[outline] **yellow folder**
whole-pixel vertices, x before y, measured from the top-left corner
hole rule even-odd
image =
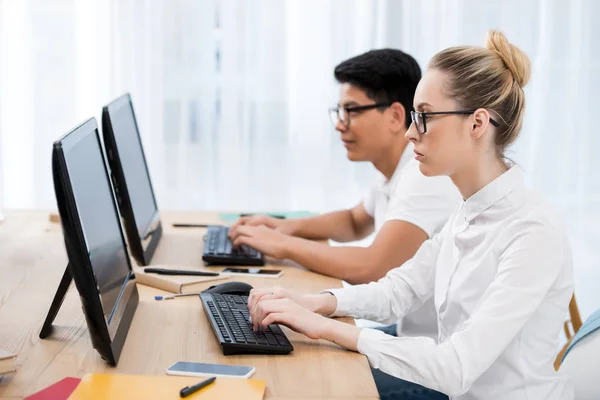
[[[180,400],[180,390],[185,387],[193,385],[207,378],[205,377],[154,376],[136,375],[99,374],[88,374],[81,381],[76,389],[68,399],[73,400],[95,400],[114,399],[149,400],[153,399],[168,400]],[[224,378],[218,377],[213,383],[185,398],[186,400],[231,399],[237,399],[258,400],[262,399],[265,391],[266,382],[262,380],[233,378]]]

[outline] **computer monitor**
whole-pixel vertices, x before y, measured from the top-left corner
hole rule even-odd
[[[109,364],[116,365],[120,355],[139,300],[133,273],[121,227],[120,220],[109,178],[98,133],[96,120],[92,118],[74,129],[53,144],[52,167],[55,191],[69,263],[39,337],[45,338],[50,333],[52,322],[61,305],[72,278],[80,295],[86,320],[93,346]]]
[[[111,171],[111,175],[127,236],[129,247],[132,255],[140,265],[149,265],[162,234],[162,228],[157,205],[130,95],[126,93],[103,108],[102,121],[104,144]]]
[[[104,144],[111,171],[111,176],[121,213],[130,251],[132,255],[140,265],[149,265],[162,235],[162,228],[159,213],[130,95],[126,93],[103,108],[102,119]],[[204,237],[203,260],[207,265],[264,265],[263,253],[244,245],[234,248],[227,234],[229,228],[220,226],[211,226]]]

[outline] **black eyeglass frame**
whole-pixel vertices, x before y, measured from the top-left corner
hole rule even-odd
[[[459,110],[455,111],[448,111],[428,112],[410,111],[412,121],[415,125],[419,134],[425,134],[427,131],[426,121],[426,117],[430,115],[467,115],[472,114],[477,110]],[[417,115],[420,115],[422,117],[420,119],[422,123],[423,130],[421,133],[419,130],[419,125],[416,120],[417,120]],[[491,117],[489,120],[491,124],[495,127],[499,127],[501,125]]]
[[[391,103],[377,103],[373,104],[356,106],[351,106],[347,107],[343,106],[339,106],[331,108],[328,111],[330,115],[332,123],[336,124],[338,120],[340,122],[345,126],[349,126],[350,122],[350,112],[355,112],[366,111],[372,109],[391,106]],[[339,117],[339,110],[345,110],[348,114],[348,120],[347,122],[343,120]],[[334,122],[334,114],[336,119]]]

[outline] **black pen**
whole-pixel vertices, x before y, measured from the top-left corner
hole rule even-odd
[[[180,398],[184,398],[196,392],[210,384],[216,380],[216,377],[212,377],[192,386],[187,386],[184,388],[180,390]]]
[[[189,270],[175,270],[156,268],[145,268],[144,271],[146,273],[154,273],[164,275],[178,275],[201,276],[219,276],[220,274],[216,272],[195,271]]]
[[[172,226],[176,228],[207,228],[211,225],[207,224],[203,224],[197,223],[199,224],[193,223],[173,223]]]

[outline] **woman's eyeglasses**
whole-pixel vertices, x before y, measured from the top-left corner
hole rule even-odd
[[[427,128],[426,124],[427,116],[434,115],[468,115],[473,113],[477,110],[460,110],[456,111],[449,111],[431,112],[427,112],[411,111],[411,118],[419,134],[423,134],[427,132]],[[496,121],[490,117],[490,123],[494,126],[498,128],[500,124]]]

